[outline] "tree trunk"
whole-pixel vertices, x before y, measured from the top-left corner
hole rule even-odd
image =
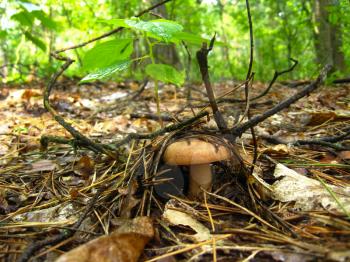
[[[343,72],[345,71],[345,62],[344,55],[341,49],[342,45],[342,38],[340,25],[338,22],[333,24],[330,20],[330,8],[339,5],[339,0],[314,0],[314,9],[315,31],[315,42],[316,58],[318,63],[322,65],[329,64],[333,65],[334,69]]]
[[[158,45],[154,48],[154,52],[155,58],[157,63],[171,64],[179,69],[181,65],[179,56],[177,52],[174,44],[170,44],[168,45]],[[155,13],[158,14],[165,19],[168,19],[168,14],[165,5],[162,5],[155,9]],[[159,1],[154,1],[155,4]]]

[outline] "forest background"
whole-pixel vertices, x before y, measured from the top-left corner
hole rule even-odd
[[[333,79],[347,76],[350,66],[350,4],[348,0],[288,0],[284,1],[266,0],[251,1],[251,11],[254,29],[255,51],[254,67],[255,79],[266,81],[270,79],[274,70],[282,70],[292,65],[291,57],[299,61],[298,69],[281,77],[287,79],[302,79],[315,77],[323,65],[327,63],[334,65]],[[150,1],[118,1],[98,0],[60,1],[21,1],[5,0],[0,2],[0,78],[3,83],[28,81],[34,75],[39,78],[47,78],[59,67],[59,63],[51,58],[50,52],[88,40],[114,28],[102,21],[118,18],[130,18],[145,6],[154,3]],[[184,27],[184,31],[209,39],[216,33],[218,43],[209,57],[212,78],[216,81],[231,79],[236,80],[244,80],[249,61],[249,26],[247,22],[245,1],[231,0],[184,0],[173,1],[144,16],[143,20],[160,19],[154,15],[175,21]],[[157,48],[156,58],[161,63],[171,64],[181,71],[187,69],[188,53],[184,45],[180,43]],[[83,64],[84,55],[94,44],[73,51],[69,55],[78,61],[65,73],[69,76],[84,76],[87,72]],[[134,37],[134,52],[136,56],[146,52],[148,48],[144,38],[138,37],[137,32],[127,30],[116,36],[112,36],[108,39]],[[133,66],[124,72],[113,76],[113,80],[119,80],[124,77],[140,80],[144,78],[144,67]],[[196,66],[195,53],[201,45],[187,43],[187,48],[191,54],[191,65]],[[189,80],[196,81],[200,79],[199,70],[189,70]]]

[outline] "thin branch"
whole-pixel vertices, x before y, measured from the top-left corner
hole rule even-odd
[[[193,117],[182,122],[168,126],[167,126],[152,133],[146,134],[142,134],[132,133],[123,139],[113,144],[113,146],[117,148],[118,147],[129,142],[134,139],[152,139],[158,136],[165,134],[165,133],[174,131],[183,128],[192,124],[201,118],[205,116],[208,116],[209,114],[208,112],[204,111]]]
[[[286,108],[300,99],[307,95],[311,92],[318,88],[326,78],[327,75],[331,69],[331,65],[326,65],[321,71],[317,79],[307,86],[291,97],[281,102],[274,107],[263,113],[255,116],[248,121],[235,127],[230,130],[234,136],[239,136],[251,127],[256,125],[273,115]]]
[[[269,136],[263,135],[260,137],[271,143],[276,144],[289,144],[297,146],[302,145],[318,145],[332,148],[338,150],[349,150],[349,147],[345,146],[343,146],[337,142],[339,142],[345,140],[349,138],[350,138],[350,128],[345,128],[347,129],[342,130],[343,134],[334,136],[328,136],[322,137],[315,139],[302,139],[289,142],[284,140],[279,137],[275,136]]]
[[[208,61],[207,57],[209,52],[212,50],[215,40],[215,34],[214,36],[211,40],[209,48],[207,48],[207,44],[205,43],[202,44],[202,48],[198,51],[197,51],[196,55],[203,81],[205,86],[211,107],[213,111],[214,118],[218,127],[220,131],[225,132],[227,131],[227,125],[218,107],[216,102],[214,93],[211,85],[208,68]]]
[[[246,5],[248,21],[249,25],[250,39],[250,59],[247,73],[246,78],[245,90],[246,102],[246,110],[247,116],[249,121],[251,117],[250,112],[249,88],[249,84],[251,82],[247,80],[252,79],[253,82],[253,77],[254,73],[252,73],[253,60],[254,56],[254,45],[253,30],[253,26],[251,17],[249,1],[247,0],[246,1]],[[252,136],[254,150],[253,151],[253,159],[250,170],[250,175],[252,175],[253,174],[255,165],[258,157],[257,148],[257,140],[254,128],[254,126],[251,126],[250,129]]]
[[[258,99],[266,95],[270,90],[275,82],[278,78],[280,76],[286,73],[293,71],[296,66],[298,65],[298,61],[292,58],[289,59],[293,62],[293,65],[289,68],[285,70],[278,72],[280,71],[275,71],[274,75],[268,86],[262,93],[251,99],[251,101],[257,100]]]

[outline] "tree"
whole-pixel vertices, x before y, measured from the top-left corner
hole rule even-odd
[[[333,69],[344,73],[346,68],[344,54],[342,50],[342,39],[340,17],[335,15],[335,11],[339,6],[339,0],[315,0],[313,8],[314,8],[315,30],[314,28],[316,58],[318,63],[323,65],[329,63],[335,68]]]

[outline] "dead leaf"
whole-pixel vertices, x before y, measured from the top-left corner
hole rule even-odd
[[[308,112],[308,115],[303,119],[303,123],[306,125],[311,126],[317,126],[322,124],[328,121],[345,121],[350,119],[350,116],[349,111],[344,111],[338,110],[336,111],[326,111],[312,112]]]
[[[350,151],[341,151],[338,155],[339,158],[344,161],[349,161],[350,159]]]
[[[266,148],[263,152],[272,155],[289,155],[291,151],[291,148],[288,146],[284,144],[279,144],[274,146]]]
[[[35,162],[31,165],[32,169],[26,172],[28,173],[32,173],[44,171],[52,171],[56,169],[57,168],[57,164],[54,161],[50,160],[40,160],[36,162]]]
[[[85,179],[86,179],[94,173],[94,169],[95,165],[94,161],[88,156],[84,154],[74,166],[73,170],[75,174],[76,174],[83,177]]]
[[[275,168],[274,175],[275,178],[281,178],[271,186],[272,190],[272,197],[276,200],[283,202],[288,202],[295,201],[294,207],[305,211],[325,209],[342,213],[344,212],[323,185],[317,180],[301,175],[285,166],[281,164],[277,164]],[[347,211],[350,212],[350,187],[340,187],[327,184],[327,187],[332,190]]]
[[[22,99],[28,101],[33,97],[37,97],[41,96],[41,92],[37,91],[39,90],[29,89],[27,89],[22,93],[21,98]]]
[[[65,203],[67,204],[62,204],[52,207],[44,209],[33,211],[27,212],[13,217],[13,221],[20,222],[24,221],[27,222],[38,222],[47,223],[51,222],[65,224],[72,224],[78,219],[76,211],[76,207],[69,203]]]
[[[135,195],[136,192],[138,188],[138,184],[136,180],[134,178],[129,184],[129,186],[125,188],[121,188],[117,191],[121,194],[126,196],[123,201],[122,203],[122,207],[120,208],[121,212],[120,213],[120,217],[125,218],[130,218],[132,209],[140,202],[140,199],[136,198]]]
[[[137,217],[127,222],[114,232],[109,235],[100,237],[74,249],[59,257],[55,262],[123,262],[130,262],[137,261],[142,253],[145,246],[154,235],[154,230],[151,218],[147,217]]]
[[[194,235],[189,236],[189,237],[198,242],[208,240],[212,238],[212,235],[210,234],[210,230],[191,216],[183,212],[176,210],[172,209],[171,210],[169,205],[167,204],[165,208],[165,210],[163,214],[163,219],[170,223],[174,225],[177,225],[188,226],[196,232],[196,234]]]

